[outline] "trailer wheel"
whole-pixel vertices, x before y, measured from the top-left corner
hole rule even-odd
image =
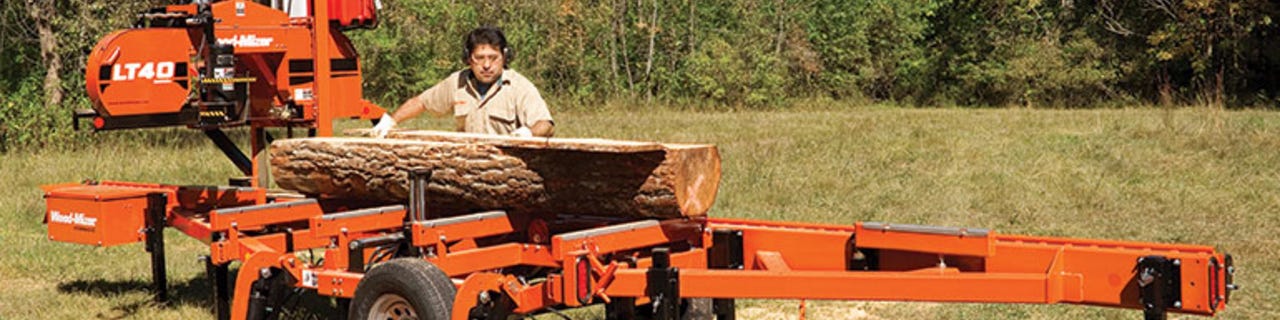
[[[403,319],[444,320],[449,319],[456,290],[448,276],[436,266],[419,258],[399,258],[374,266],[363,278],[358,285],[354,297],[351,302],[348,319]]]

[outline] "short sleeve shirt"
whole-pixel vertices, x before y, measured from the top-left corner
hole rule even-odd
[[[507,69],[483,97],[479,94],[473,83],[470,69],[456,72],[434,86],[424,91],[417,97],[427,110],[438,116],[453,115],[457,121],[457,130],[462,132],[507,135],[522,127],[530,127],[539,121],[553,121],[546,103],[533,83],[515,71]]]

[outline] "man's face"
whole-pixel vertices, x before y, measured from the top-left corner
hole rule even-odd
[[[472,51],[469,60],[470,67],[477,80],[481,83],[490,84],[497,80],[501,75],[503,71],[504,61],[505,58],[500,49],[492,45],[484,44],[480,44]]]

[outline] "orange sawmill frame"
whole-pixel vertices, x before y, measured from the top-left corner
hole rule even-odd
[[[454,319],[465,319],[478,306],[479,293],[510,302],[495,312],[532,313],[553,308],[605,303],[613,307],[632,307],[663,299],[711,298],[721,314],[732,311],[733,298],[872,300],[1013,303],[1065,303],[1137,309],[1161,316],[1166,312],[1213,315],[1225,308],[1232,287],[1231,257],[1204,246],[1006,235],[989,230],[860,222],[849,226],[714,218],[693,218],[583,223],[582,217],[531,218],[494,211],[463,216],[430,218],[404,206],[345,208],[341,202],[270,194],[254,187],[189,187],[102,181],[45,187],[50,212],[78,212],[103,221],[153,212],[163,215],[166,224],[208,244],[210,273],[237,261],[240,265],[233,292],[223,288],[221,318],[242,319],[258,311],[251,300],[258,280],[287,273],[294,287],[310,289],[323,296],[352,299],[367,267],[391,258],[374,253],[389,246],[414,249],[398,256],[418,257],[437,266],[456,281],[458,295],[452,307]],[[157,225],[89,229],[59,229],[50,223],[50,239],[94,245],[96,238],[132,237]],[[300,252],[324,248],[322,265],[303,258]],[[545,271],[537,274],[521,274],[529,267]],[[151,248],[162,239],[145,239]]]

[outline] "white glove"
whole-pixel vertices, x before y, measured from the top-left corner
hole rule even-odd
[[[532,131],[527,127],[521,127],[511,133],[512,136],[518,137],[522,137],[526,138],[533,137]]]
[[[373,136],[377,138],[384,138],[390,131],[394,129],[397,123],[393,117],[388,113],[384,113],[376,126],[371,129]]]

